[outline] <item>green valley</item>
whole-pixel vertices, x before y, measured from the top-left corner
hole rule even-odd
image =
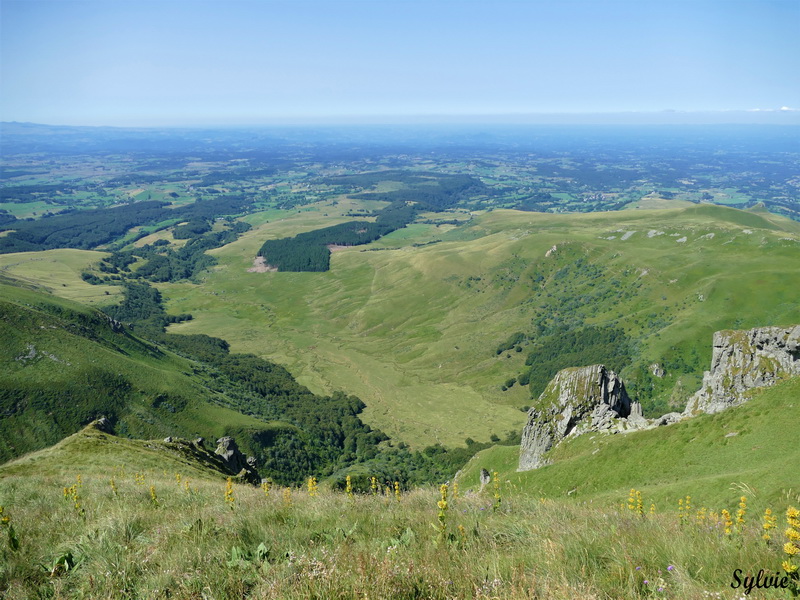
[[[239,351],[254,352],[286,365],[302,383],[319,392],[346,388],[365,400],[367,421],[412,445],[436,441],[459,444],[467,435],[479,439],[522,426],[520,407],[531,403],[528,390],[518,385],[503,393],[501,384],[525,371],[525,352],[494,352],[516,330],[537,337],[559,323],[577,330],[588,325],[612,325],[622,329],[635,347],[636,360],[631,360],[622,374],[639,373],[652,363],[668,363],[668,386],[656,381],[653,408],[681,403],[698,385],[703,366],[700,360],[715,330],[800,321],[796,293],[800,226],[790,220],[716,207],[558,216],[498,211],[474,216],[470,224],[440,233],[438,244],[415,248],[410,238],[396,243],[396,249],[377,251],[355,248],[334,252],[331,272],[321,274],[247,273],[260,239],[270,235],[271,224],[261,225],[234,243],[214,252],[220,263],[199,285],[185,284],[162,286],[171,313],[193,312],[195,320],[170,327],[170,331],[224,336]],[[642,374],[640,387],[650,384]]]
[[[798,402],[800,239],[796,167],[800,151],[783,130],[691,127],[674,137],[661,130],[544,129],[492,130],[474,139],[458,131],[330,130],[164,130],[154,147],[149,131],[2,125],[14,150],[4,160],[0,192],[0,594],[5,597],[304,598],[716,598],[729,591],[734,569],[791,573],[795,508],[800,504]],[[752,597],[786,597],[781,588]]]

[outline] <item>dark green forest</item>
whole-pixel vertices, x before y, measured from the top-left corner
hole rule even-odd
[[[404,202],[394,202],[387,207],[376,213],[375,221],[353,221],[300,234],[293,237],[266,241],[258,252],[270,266],[275,267],[280,271],[327,271],[330,267],[330,251],[328,245],[352,246],[366,244],[403,227],[415,219],[416,207]]]
[[[395,203],[414,202],[419,209],[438,212],[470,201],[495,196],[496,192],[474,177],[467,175],[460,175],[436,173],[423,173],[411,171],[378,171],[376,172],[327,178],[321,182],[344,187],[350,197],[357,199],[377,200]],[[358,192],[367,188],[371,188],[384,181],[403,183],[402,189],[386,192],[368,191]]]
[[[195,224],[226,215],[240,215],[253,203],[243,196],[225,196],[209,199],[204,199],[179,208],[170,208],[168,204],[155,201],[146,201],[115,207],[80,211],[72,210],[34,220],[0,221],[0,228],[9,230],[13,224],[13,231],[0,238],[0,254],[61,248],[91,249],[114,241],[123,236],[133,227],[151,225],[165,221],[175,222],[188,221]]]

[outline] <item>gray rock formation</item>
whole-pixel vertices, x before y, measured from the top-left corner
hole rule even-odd
[[[643,410],[641,404],[638,402],[631,402],[631,411],[627,418],[627,423],[631,429],[643,429],[649,427],[651,423],[643,415]]]
[[[255,459],[252,457],[246,457],[241,452],[232,437],[227,436],[217,440],[218,448],[214,451],[221,459],[229,473],[247,482],[256,483],[260,482],[260,477],[255,469]]]
[[[92,423],[99,431],[110,434],[113,434],[113,428],[110,420],[106,416],[102,416]]]
[[[675,423],[683,419],[703,412],[714,413],[746,401],[748,391],[754,388],[769,386],[784,378],[800,375],[800,325],[787,328],[774,327],[758,328],[747,331],[719,331],[714,334],[711,370],[705,372],[701,389],[690,398],[684,413],[669,413],[652,420],[644,418],[640,404],[629,400],[622,382],[616,374],[601,365],[561,370],[553,379],[528,413],[528,421],[523,431],[519,467],[521,471],[534,469],[549,463],[544,454],[566,437],[590,431],[613,433],[650,429]]]
[[[745,392],[753,388],[770,386],[783,378],[800,375],[800,324],[789,328],[773,327],[756,328],[746,331],[719,331],[714,334],[711,369],[704,373],[702,388],[689,399],[684,414],[691,416],[702,412],[715,413],[746,401]]]
[[[482,491],[487,484],[491,481],[491,477],[489,471],[484,468],[482,468],[480,472],[480,490]]]
[[[586,431],[607,431],[618,427],[618,419],[628,417],[631,413],[632,404],[619,377],[601,364],[585,367],[564,369],[557,374],[528,413],[528,420],[522,435],[519,470],[535,469],[546,464],[545,453],[567,436],[580,434]],[[637,414],[643,420],[640,406]]]

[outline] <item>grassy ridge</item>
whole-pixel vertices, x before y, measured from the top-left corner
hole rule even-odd
[[[0,465],[0,478],[15,476],[58,477],[66,473],[79,472],[101,477],[105,474],[117,472],[182,472],[186,478],[220,481],[224,472],[219,463],[202,453],[188,451],[183,445],[157,440],[145,440],[124,438],[105,433],[92,424],[52,446]]]
[[[0,273],[17,281],[30,282],[61,297],[85,304],[100,306],[117,302],[121,299],[121,288],[117,286],[94,286],[87,283],[81,278],[81,273],[92,264],[100,261],[108,254],[94,251],[71,249],[36,251],[0,255]]]

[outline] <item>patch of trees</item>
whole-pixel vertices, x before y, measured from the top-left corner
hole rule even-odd
[[[149,225],[175,218],[197,222],[222,216],[240,214],[246,210],[252,201],[243,196],[224,196],[208,200],[200,200],[192,204],[176,209],[169,209],[165,203],[154,201],[147,201],[116,207],[82,211],[70,211],[32,221],[9,221],[4,224],[0,220],[0,226],[8,230],[13,222],[14,231],[0,238],[0,254],[7,253],[62,248],[90,249],[111,242],[124,235],[134,226]]]
[[[235,194],[206,199],[200,199],[195,202],[176,209],[172,209],[172,215],[185,220],[214,219],[218,217],[238,215],[244,213],[252,204],[252,199],[242,194]]]
[[[0,180],[33,175],[39,175],[44,173],[42,171],[24,170],[20,170],[10,169],[6,167],[0,167]]]
[[[538,212],[544,212],[552,205],[552,201],[556,199],[550,193],[546,192],[540,191],[518,201],[513,208],[518,210]]]
[[[370,477],[375,476],[380,484],[384,484],[399,481],[403,487],[450,480],[476,453],[493,445],[518,446],[521,441],[521,432],[509,432],[504,439],[492,434],[490,442],[478,442],[470,438],[465,439],[465,446],[447,447],[440,444],[429,446],[420,451],[411,451],[405,444],[382,446],[374,458],[337,471],[332,478],[333,486],[344,490],[347,475],[351,475],[352,489],[365,493],[370,492]]]
[[[505,351],[509,350],[513,348],[521,352],[521,344],[526,341],[527,341],[528,337],[524,332],[516,332],[510,336],[503,343],[499,344],[496,350],[496,354],[498,355]]]
[[[207,219],[196,218],[183,225],[178,226],[173,229],[173,237],[176,239],[189,239],[207,232],[211,230],[211,226]]]
[[[536,398],[543,392],[547,385],[559,370],[570,367],[579,367],[602,363],[618,373],[630,363],[632,354],[632,341],[622,329],[610,326],[606,327],[588,326],[577,329],[566,326],[555,327],[550,334],[538,338],[532,344],[526,360],[526,365],[531,367],[516,379],[520,385],[529,384],[531,397]]]
[[[241,233],[248,231],[251,227],[247,222],[229,221],[226,229],[192,238],[183,246],[174,250],[166,240],[158,240],[151,244],[123,251],[115,251],[98,264],[99,272],[110,274],[104,278],[89,272],[82,273],[82,278],[90,284],[103,284],[112,281],[132,281],[171,282],[194,278],[202,271],[216,264],[216,259],[205,252],[227,244],[236,240]],[[129,267],[139,259],[144,259],[144,263],[133,273]]]
[[[4,230],[10,228],[5,226],[13,226],[17,221],[16,217],[4,210],[0,210],[0,230]]]
[[[216,260],[213,256],[206,254],[207,250],[217,248],[235,241],[240,234],[250,229],[250,225],[243,222],[235,222],[226,230],[212,233],[190,239],[182,248],[174,249],[165,246],[148,245],[139,250],[134,250],[130,253],[149,259],[132,276],[154,282],[171,282],[194,278],[202,271],[216,264]]]
[[[123,300],[120,304],[106,307],[102,310],[114,320],[132,325],[140,335],[152,336],[162,332],[168,324],[185,321],[192,318],[191,314],[169,315],[164,310],[160,291],[146,283],[124,282]]]
[[[415,218],[416,208],[403,202],[396,202],[378,212],[375,222],[361,221],[352,221],[300,234],[293,237],[266,241],[258,252],[270,266],[276,267],[280,271],[309,271],[313,272],[326,271],[330,268],[330,252],[327,246],[332,245],[354,246],[369,243],[395,230],[404,227]]]
[[[44,194],[53,194],[58,191],[64,191],[64,186],[60,184],[31,184],[27,185],[8,186],[0,188],[0,202],[13,202],[22,203],[40,200],[40,196]]]
[[[33,221],[20,221],[14,224],[14,231],[0,239],[0,254],[5,253],[41,250],[57,248],[68,248],[89,249],[109,242],[123,235],[133,226],[157,222],[171,215],[163,203],[152,201],[111,208],[63,213]]]
[[[477,196],[493,196],[493,191],[476,178],[466,175],[426,174],[406,177],[403,182],[407,184],[403,189],[387,192],[367,192],[350,195],[356,199],[378,200],[396,203],[414,202],[418,204],[420,209],[434,211],[441,211],[466,202]],[[388,179],[394,180],[394,176]]]

